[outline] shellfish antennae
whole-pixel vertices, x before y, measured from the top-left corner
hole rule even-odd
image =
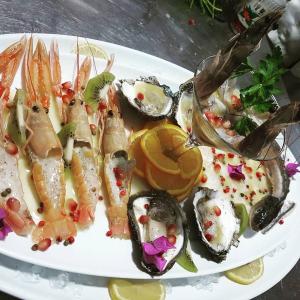
[[[85,40],[87,44],[92,55],[93,65],[95,70],[96,76],[98,74],[97,67],[96,66],[94,54],[91,47],[89,42],[88,41],[86,37]]]

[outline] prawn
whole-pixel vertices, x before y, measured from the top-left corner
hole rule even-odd
[[[127,203],[129,198],[132,173],[135,163],[134,161],[128,159],[128,155],[127,151],[129,146],[128,139],[125,131],[124,122],[119,111],[118,105],[116,105],[116,93],[114,87],[110,86],[108,93],[109,109],[102,123],[103,133],[104,173],[104,177],[109,199],[109,204],[107,209],[107,213],[109,222],[109,226],[113,237],[129,239],[130,235],[129,230],[127,212]]]
[[[32,228],[33,221],[32,220],[28,208],[24,199],[24,195],[21,182],[19,175],[18,165],[19,153],[18,147],[13,143],[6,131],[4,123],[4,110],[6,109],[1,98],[0,100],[0,175],[1,179],[0,184],[0,207],[4,209],[6,213],[5,222],[16,234],[24,236],[29,234]],[[16,96],[18,98],[18,90]]]
[[[32,177],[40,202],[40,212],[43,212],[44,221],[43,226],[37,226],[33,231],[32,237],[34,241],[40,241],[46,239],[66,239],[77,234],[75,225],[70,217],[66,216],[64,208],[65,193],[64,163],[62,157],[63,153],[63,149],[47,113],[49,108],[51,92],[51,85],[49,59],[45,45],[42,40],[38,40],[36,48],[33,54],[32,36],[27,49],[23,66],[23,86],[27,93],[27,99],[26,103],[27,115],[25,123],[27,130],[26,152],[31,161],[32,169]]]

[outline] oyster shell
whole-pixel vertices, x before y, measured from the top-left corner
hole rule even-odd
[[[212,190],[208,188],[198,188],[195,194],[193,202],[195,215],[198,226],[201,236],[203,242],[211,254],[214,261],[219,262],[225,259],[228,252],[229,252],[231,245],[235,244],[238,240],[238,235],[240,227],[240,220],[236,217],[233,205],[226,199],[222,198],[220,192]]]
[[[121,85],[120,90],[125,98],[131,106],[139,112],[145,117],[149,119],[159,119],[172,116],[174,112],[176,104],[175,98],[170,88],[166,85],[162,85],[158,82],[157,78],[153,76],[154,77],[142,77],[136,80],[120,80]]]
[[[179,92],[177,93],[178,103],[175,115],[175,118],[179,126],[186,132],[190,132],[192,126],[193,104],[193,83],[192,81],[188,81],[180,86]]]
[[[141,192],[130,197],[128,204],[128,216],[132,240],[135,247],[138,261],[137,262],[142,268],[146,272],[151,275],[162,275],[172,268],[178,256],[186,249],[188,232],[187,221],[184,212],[173,197],[165,191],[151,190],[152,191]],[[146,249],[146,246],[156,247],[156,242],[161,240],[167,245],[170,237],[172,237],[173,241],[165,251],[158,251],[157,255],[150,256]],[[140,217],[145,218],[146,215],[147,222],[142,222]],[[172,232],[169,231],[172,226],[173,228]],[[176,237],[174,243],[174,236]]]
[[[290,210],[294,205],[294,203],[289,203],[285,201],[289,190],[290,180],[287,174],[285,169],[284,162],[281,157],[277,157],[279,158],[273,160],[265,161],[264,164],[266,170],[266,174],[270,182],[272,187],[272,191],[271,195],[267,195],[264,197],[251,208],[250,213],[250,227],[255,231],[265,230],[265,232],[269,230],[277,221],[279,215],[280,217]],[[273,148],[276,146],[274,144]]]

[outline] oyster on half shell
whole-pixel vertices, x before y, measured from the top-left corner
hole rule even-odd
[[[178,256],[186,249],[188,232],[187,221],[184,212],[173,197],[165,191],[155,190],[141,192],[130,197],[128,204],[128,216],[131,233],[131,237],[136,250],[138,263],[144,271],[153,276],[162,275],[172,268]]]
[[[161,85],[158,81],[156,77],[152,76],[153,77],[142,77],[136,80],[120,80],[121,85],[120,90],[125,98],[132,107],[139,112],[145,117],[149,119],[159,119],[172,116],[174,112],[176,104],[175,98],[170,88],[165,85]]]
[[[240,221],[236,216],[232,203],[226,199],[223,198],[220,192],[212,190],[208,188],[198,188],[194,196],[193,204],[196,220],[202,241],[212,255],[212,259],[217,262],[224,260],[232,245],[238,243],[238,236],[240,228]]]

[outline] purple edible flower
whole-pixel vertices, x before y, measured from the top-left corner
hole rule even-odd
[[[297,173],[300,173],[300,170],[298,168],[300,165],[299,163],[287,163],[289,164],[285,164],[287,165],[285,166],[288,177],[292,177],[293,176]]]
[[[171,244],[165,236],[162,236],[158,238],[151,242],[142,243],[143,253],[143,257],[146,263],[155,265],[156,267],[160,272],[163,271],[167,261],[161,256],[165,253],[170,249],[172,249],[177,248],[172,244]]]
[[[242,172],[242,166],[243,166],[242,164],[235,166],[228,164],[228,165],[227,169],[230,177],[231,178],[235,180],[245,180],[245,176]]]
[[[4,240],[7,235],[12,231],[10,227],[4,222],[4,218],[6,217],[6,213],[4,209],[2,208],[0,208],[0,240]]]

